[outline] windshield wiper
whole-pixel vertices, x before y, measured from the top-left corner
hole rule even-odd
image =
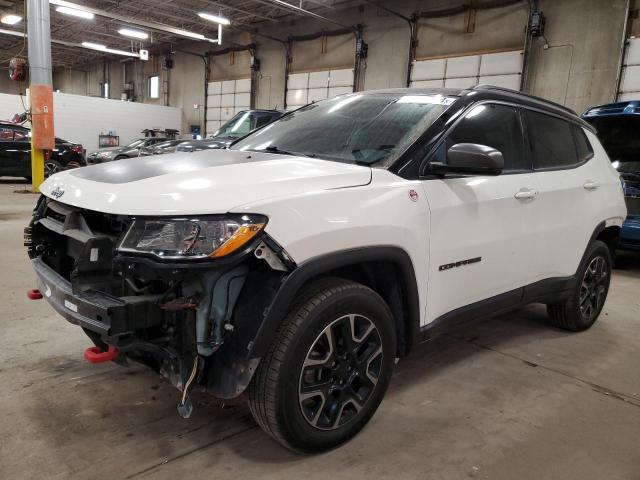
[[[295,156],[300,156],[312,158],[316,157],[316,155],[312,153],[306,153],[289,151],[280,149],[276,146],[271,145],[265,148],[264,151],[271,153],[275,153],[279,154]]]

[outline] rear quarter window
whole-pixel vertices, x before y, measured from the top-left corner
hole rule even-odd
[[[582,162],[578,157],[574,135],[573,124],[554,116],[536,112],[529,110],[525,110],[525,116],[533,164],[534,169],[544,169],[570,167]]]
[[[588,160],[594,155],[593,149],[583,129],[577,125],[572,125],[573,133],[577,151],[578,162],[583,162]]]

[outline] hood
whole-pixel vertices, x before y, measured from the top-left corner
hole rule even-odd
[[[371,181],[371,171],[369,167],[309,158],[258,152],[245,152],[233,150],[207,150],[186,155],[180,153],[123,160],[60,172],[47,179],[39,189],[46,196],[64,203],[82,208],[114,214],[133,215],[195,215],[225,213],[243,205],[274,197],[299,195],[307,192],[365,185]]]

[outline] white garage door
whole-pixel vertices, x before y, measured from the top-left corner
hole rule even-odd
[[[207,94],[207,111],[206,134],[210,134],[218,130],[220,126],[233,117],[238,111],[246,110],[251,108],[251,78],[245,78],[245,79],[229,80],[209,82]]]
[[[311,102],[333,97],[342,94],[354,92],[354,74],[353,69],[335,69],[301,73],[293,73],[288,76],[286,100],[287,109],[290,110],[296,109]]]
[[[417,60],[413,62],[411,74],[411,87],[465,88],[480,84],[488,84],[520,91],[522,68],[522,50],[513,51],[421,60]]]
[[[640,39],[634,38],[630,38],[628,42],[622,69],[620,86],[617,97],[618,101],[636,100],[640,99]]]

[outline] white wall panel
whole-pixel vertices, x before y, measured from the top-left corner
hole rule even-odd
[[[218,108],[207,108],[207,121],[211,120],[212,121],[219,121],[221,117],[221,108],[217,107]]]
[[[444,88],[444,79],[437,79],[435,80],[419,80],[410,82],[410,87],[415,88]]]
[[[318,72],[312,72],[309,74],[309,78],[308,89],[315,89],[322,88],[326,89],[329,83],[329,71],[320,71]]]
[[[629,92],[633,92],[640,91],[640,65],[634,65],[625,67],[622,76],[620,91],[624,93]]]
[[[640,38],[632,38],[628,40],[627,48],[625,54],[625,58],[624,65],[640,65]]]
[[[234,105],[236,107],[240,107],[244,109],[250,109],[251,97],[250,93],[237,93],[235,94]]]
[[[518,51],[511,52],[505,52],[489,54],[485,54],[481,56],[480,71],[479,70],[480,76],[507,75],[518,73],[522,71],[522,53]]]
[[[224,80],[226,81],[222,81],[222,86],[221,93],[224,94],[234,93],[235,89],[235,80]]]
[[[507,88],[515,90],[519,90],[521,85],[521,74],[513,74],[511,75],[501,75],[483,76],[479,77],[479,83],[482,84],[492,85],[504,88]]]
[[[338,95],[341,95],[349,93],[353,93],[353,87],[330,87],[328,93],[328,98],[332,98]]]
[[[325,86],[324,88],[317,88],[309,89],[308,92],[308,99],[307,97],[308,102],[312,102],[322,100],[328,98],[328,90]]]
[[[226,107],[221,109],[221,117],[220,117],[223,122],[231,119],[235,114],[235,108],[233,107]]]
[[[301,89],[291,90],[291,89],[287,91],[287,98],[286,96],[287,105],[296,105],[300,106],[308,103],[308,89]]]
[[[54,93],[54,120],[56,136],[71,141],[81,143],[89,152],[98,148],[98,135],[102,132],[114,131],[120,138],[120,145],[125,145],[142,136],[142,130],[149,128],[172,129],[180,130],[182,121],[182,109],[178,108],[147,104],[60,93]],[[15,95],[17,101],[21,99]]]
[[[433,60],[419,61],[414,62],[412,68],[412,79],[417,80],[428,80],[441,79],[445,78],[446,59],[431,59]]]
[[[232,93],[227,93],[222,95],[221,96],[221,104],[220,102],[221,107],[233,107],[235,103],[235,95]]]
[[[618,101],[624,102],[625,101],[639,100],[640,98],[640,92],[630,92],[628,93],[619,93],[618,97]]]
[[[288,76],[287,85],[287,90],[299,90],[308,88],[309,78],[309,73],[295,73]]]
[[[411,87],[436,88],[440,87],[455,88],[467,88],[481,83],[519,90],[522,65],[522,51],[512,51],[506,52],[492,53],[436,59],[421,60],[413,62],[411,74]]]
[[[444,83],[445,88],[458,88],[462,89],[474,86],[478,83],[477,77],[468,77],[466,78],[449,78],[445,79],[445,85]]]
[[[246,110],[251,108],[251,78],[244,79],[227,80],[209,83],[207,101],[207,128],[205,134],[209,135],[219,128],[219,124],[215,124],[215,130],[210,130],[211,122],[224,122],[230,119],[239,111]]]
[[[218,81],[214,82],[209,82],[208,85],[207,91],[208,95],[221,94],[222,92],[222,82]]]
[[[19,95],[5,94],[0,94],[0,120],[10,120],[15,114],[24,112],[25,108],[22,103],[21,99]],[[26,97],[23,97],[24,104],[28,107]]]
[[[311,102],[318,101],[338,95],[353,92],[354,86],[354,78],[353,69],[337,69],[333,70],[325,70],[308,73],[295,73],[288,76],[286,102],[288,111],[297,108]]]
[[[235,93],[250,93],[251,91],[251,81],[250,77],[245,79],[237,79],[235,82]]]
[[[446,78],[458,77],[472,77],[478,75],[480,60],[480,56],[476,55],[470,55],[472,56],[456,57],[447,59]]]
[[[207,108],[212,107],[220,107],[221,105],[221,98],[222,96],[218,94],[213,94],[215,95],[208,95],[207,100]]]
[[[338,70],[331,70],[329,73],[329,87],[353,87],[354,83],[354,74],[353,69],[340,69]],[[353,88],[350,89],[353,91]]]

